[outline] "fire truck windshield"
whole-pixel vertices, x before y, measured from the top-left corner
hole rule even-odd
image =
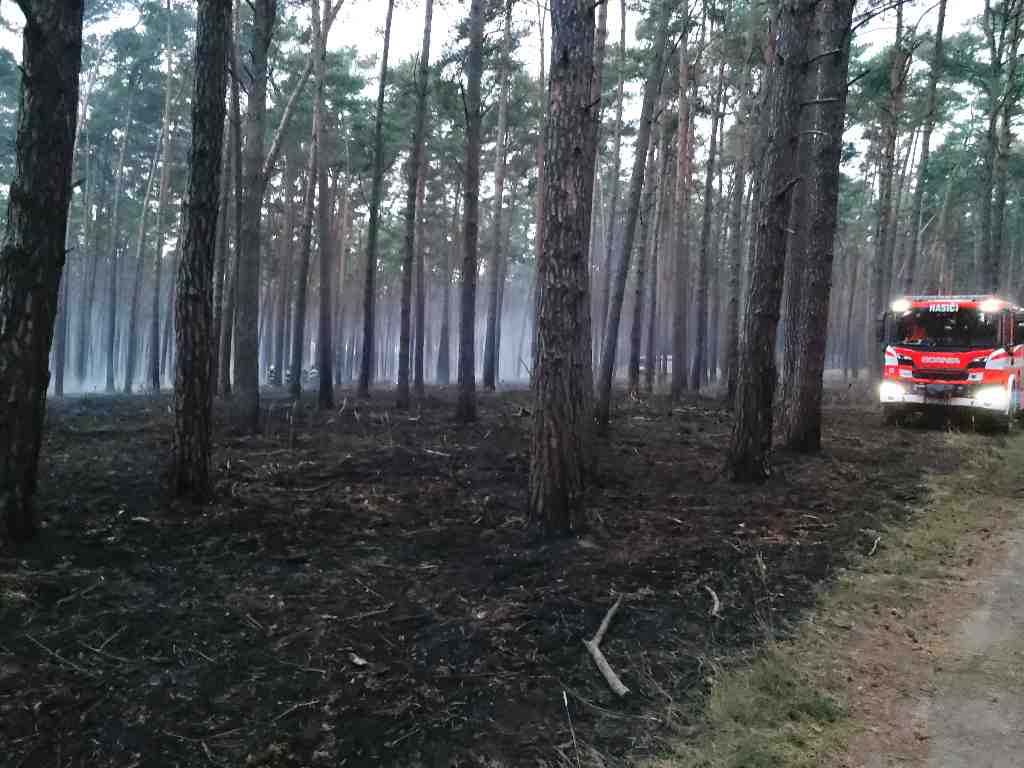
[[[985,313],[973,308],[960,308],[955,311],[936,312],[928,308],[917,308],[907,312],[897,321],[894,344],[950,350],[989,349],[997,346],[999,315]]]

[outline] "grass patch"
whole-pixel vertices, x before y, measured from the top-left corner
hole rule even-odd
[[[913,514],[908,525],[884,529],[872,554],[855,560],[820,597],[817,604],[787,641],[770,641],[746,661],[716,670],[711,689],[689,721],[697,724],[670,745],[668,753],[643,765],[647,768],[806,768],[832,764],[863,726],[848,715],[849,647],[853,631],[902,631],[913,624],[915,615],[944,593],[959,591],[964,568],[977,555],[981,541],[1010,520],[1018,484],[1013,470],[1024,458],[1024,440],[1015,438],[995,446],[989,436],[947,433],[937,437],[964,457],[959,471],[926,475],[927,498]],[[899,692],[899,681],[882,679],[881,684]],[[895,670],[906,660],[893,660]]]
[[[691,744],[676,743],[673,747],[672,754],[646,764],[650,768],[777,768],[784,766],[807,768],[818,764],[818,759],[836,747],[846,717],[844,707],[834,695],[825,691],[799,671],[787,648],[773,644],[748,664],[719,672],[704,705],[704,713],[698,738]]]

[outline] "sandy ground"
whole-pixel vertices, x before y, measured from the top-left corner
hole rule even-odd
[[[851,746],[849,765],[859,768],[1018,768],[1024,765],[1024,510],[1019,503],[1021,486],[1012,469],[1004,469],[991,487],[983,476],[966,505],[980,510],[978,527],[964,545],[973,555],[954,568],[923,604],[901,614],[894,609],[881,625],[872,626],[851,639],[853,715],[866,726]],[[1021,435],[1012,438],[1005,461],[1010,468],[1021,458]],[[946,512],[940,503],[932,514]]]
[[[976,605],[960,622],[936,663],[935,694],[920,699],[915,716],[928,729],[926,764],[927,768],[1016,768],[1024,764],[1024,622],[1024,519],[1023,515],[1016,522],[1019,527],[1007,534],[1007,551],[990,574],[971,583],[968,590],[976,599]]]

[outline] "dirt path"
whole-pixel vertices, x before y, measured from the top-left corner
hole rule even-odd
[[[926,727],[928,737],[927,768],[1014,768],[1021,765],[1024,741],[1024,670],[1020,665],[1024,659],[1024,519],[1023,515],[1016,522],[1018,527],[1007,535],[1007,552],[990,574],[970,585],[970,592],[977,596],[977,605],[958,625],[937,663],[937,689],[934,695],[922,698],[915,716]]]
[[[852,715],[864,728],[851,744],[849,765],[859,768],[1016,768],[1024,763],[1024,514],[1017,499],[1022,486],[1016,469],[1024,456],[1024,438],[1015,435],[1003,447],[998,457],[973,474],[971,470],[935,480],[930,518],[968,519],[956,536],[954,523],[940,533],[953,539],[946,563],[932,558],[935,571],[917,597],[927,604],[880,611],[886,619],[881,624],[867,621],[863,629],[850,633]]]

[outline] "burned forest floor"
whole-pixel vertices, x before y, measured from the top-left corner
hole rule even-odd
[[[675,405],[660,397],[618,402],[609,438],[597,442],[596,470],[586,499],[593,527],[577,540],[542,541],[525,523],[531,401],[525,390],[480,395],[480,421],[467,427],[453,423],[455,390],[435,389],[411,412],[395,412],[389,391],[366,401],[340,391],[337,411],[317,413],[312,395],[298,409],[268,393],[263,434],[252,437],[233,427],[222,402],[216,405],[216,504],[196,509],[173,501],[161,485],[173,427],[170,396],[75,397],[49,402],[37,507],[43,526],[33,544],[0,556],[0,763],[4,766],[611,766],[663,753],[667,744],[696,732],[718,670],[770,638],[784,636],[838,574],[875,552],[884,531],[907,523],[928,494],[927,477],[958,472],[964,454],[998,450],[1018,437],[968,434],[949,442],[937,429],[884,427],[878,409],[831,394],[826,410],[825,451],[814,458],[777,452],[772,480],[762,486],[736,486],[721,474],[732,416],[716,401],[697,398]],[[631,692],[621,699],[611,692],[583,645],[619,596],[624,600],[600,647]]]

